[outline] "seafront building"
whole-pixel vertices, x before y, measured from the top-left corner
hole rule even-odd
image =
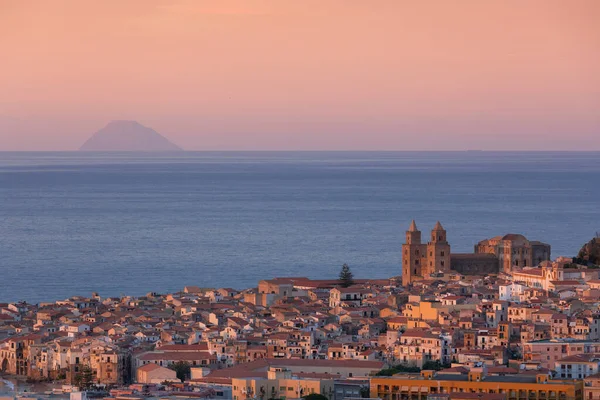
[[[333,400],[368,396],[385,399],[466,400],[484,398],[492,400],[600,400],[600,282],[597,268],[574,264],[572,259],[549,260],[550,248],[542,243],[528,241],[520,235],[506,235],[479,242],[473,255],[453,254],[441,222],[435,225],[426,244],[413,221],[406,235],[399,276],[386,279],[357,279],[347,288],[338,280],[315,280],[304,277],[280,277],[258,281],[257,287],[240,290],[231,288],[207,289],[187,285],[178,293],[106,298],[97,294],[41,304],[0,303],[0,373],[33,381],[55,381],[62,385],[98,385],[110,390],[110,399],[134,400],[150,396],[158,397],[244,399],[298,398],[315,392]]]

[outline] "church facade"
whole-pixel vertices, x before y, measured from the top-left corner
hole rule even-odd
[[[430,278],[432,274],[455,272],[465,275],[480,275],[497,274],[501,272],[509,273],[514,270],[537,265],[543,261],[550,260],[550,245],[539,242],[530,242],[523,235],[513,234],[496,237],[482,241],[475,245],[474,252],[470,254],[460,253],[451,253],[451,247],[447,240],[447,233],[439,221],[435,225],[427,241],[423,241],[422,235],[413,220],[406,234],[405,242],[402,246],[402,283],[406,286],[416,281]]]
[[[438,221],[431,233],[430,241],[423,243],[421,233],[417,228],[415,221],[413,220],[406,234],[406,243],[402,245],[403,262],[402,266],[403,270],[402,279],[403,285],[409,284],[418,278],[426,277],[435,272],[448,272],[450,269],[450,246],[446,238],[446,232]]]

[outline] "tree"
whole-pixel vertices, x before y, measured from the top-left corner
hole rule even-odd
[[[376,373],[375,376],[392,376],[398,373],[416,373],[421,371],[421,369],[417,367],[413,366],[410,366],[398,365],[393,367],[381,370]]]
[[[369,386],[362,386],[360,389],[360,394],[361,398],[370,398],[370,390]]]
[[[353,285],[354,283],[353,279],[353,275],[348,265],[344,263],[340,272],[339,277],[340,285],[345,288],[346,288]]]
[[[75,375],[74,380],[75,385],[81,390],[85,390],[89,389],[93,386],[94,382],[94,377],[92,369],[88,366],[83,366],[79,372]]]
[[[191,368],[189,364],[187,362],[183,361],[179,361],[168,366],[168,368],[175,371],[176,373],[177,378],[182,382],[183,382],[191,376]]]
[[[328,400],[328,398],[321,394],[314,393],[301,397],[306,400]]]
[[[442,369],[450,367],[451,366],[443,364],[438,360],[434,360],[436,361],[428,361],[424,363],[422,369],[425,370],[433,370],[438,371]]]

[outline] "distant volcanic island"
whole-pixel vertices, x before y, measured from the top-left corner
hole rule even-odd
[[[118,120],[110,122],[103,128],[97,132],[91,137],[80,147],[79,151],[97,151],[108,152],[112,151],[135,152],[163,152],[182,151],[183,149],[173,143],[153,129],[146,127],[135,121]]]

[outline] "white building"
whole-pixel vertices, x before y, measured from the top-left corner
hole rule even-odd
[[[499,285],[499,300],[514,302],[519,302],[522,294],[527,288],[526,286],[516,282],[512,282],[507,284]]]
[[[557,378],[574,379],[582,379],[599,372],[600,356],[596,354],[579,354],[577,355],[567,356],[555,362],[555,367]]]

